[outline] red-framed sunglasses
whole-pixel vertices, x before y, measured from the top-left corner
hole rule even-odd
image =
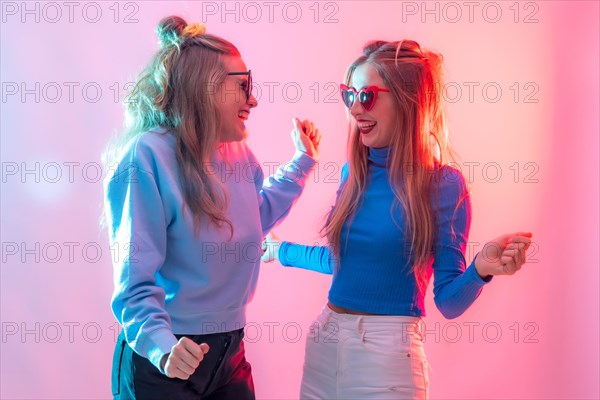
[[[376,86],[371,86],[364,88],[357,92],[355,88],[346,86],[345,84],[340,84],[340,92],[344,103],[346,107],[350,109],[354,103],[355,100],[357,99],[365,111],[370,111],[374,106],[377,98],[378,92],[390,92],[390,90],[384,88],[380,88]]]

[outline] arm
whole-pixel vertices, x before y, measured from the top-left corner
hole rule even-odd
[[[112,301],[112,310],[118,322],[122,325],[127,342],[140,355],[148,359],[161,371],[160,364],[163,355],[167,354],[178,341],[172,332],[170,318],[165,309],[165,291],[156,285],[155,274],[164,263],[166,251],[166,223],[161,198],[153,175],[137,161],[125,166],[120,166],[112,177],[105,182],[105,207],[111,245],[127,252],[114,259],[114,291]]]
[[[483,286],[491,280],[491,275],[483,278],[477,272],[474,260],[466,269],[465,252],[471,221],[471,204],[464,179],[460,173],[456,172],[450,177],[441,177],[439,199],[433,200],[439,203],[436,225],[436,240],[434,251],[433,271],[434,275],[434,300],[437,307],[445,317],[450,319],[461,316],[480,294]]]
[[[275,173],[263,181],[263,174],[261,169],[257,169],[257,176],[255,177],[263,235],[270,231],[276,224],[289,214],[292,206],[295,202],[302,192],[306,178],[314,166],[316,162],[311,156],[297,150],[291,161],[284,165],[279,167]]]
[[[326,246],[312,246],[302,245],[284,241],[280,245],[276,257],[284,267],[296,267],[326,274],[332,274],[335,267],[336,261],[333,257],[330,248]]]
[[[263,262],[270,262],[277,259],[282,265],[287,267],[291,266],[305,269],[327,274],[332,274],[337,265],[337,261],[330,246],[308,246],[285,241],[280,241],[273,233],[269,233],[263,243],[263,249],[265,252],[262,258]],[[340,185],[337,190],[336,195],[336,202],[340,195],[343,183],[348,178],[348,165],[346,162],[342,167]]]
[[[318,157],[318,149],[320,141],[320,133],[309,120],[301,122],[295,117],[293,123],[292,137],[296,148],[296,153],[290,162],[278,168],[275,174],[263,181],[264,175],[259,167],[255,176],[255,184],[257,189],[263,235],[265,235],[288,214],[292,206],[302,192],[306,178],[314,166]],[[248,151],[251,161],[258,165],[252,152]]]

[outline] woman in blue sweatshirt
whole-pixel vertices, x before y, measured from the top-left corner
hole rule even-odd
[[[257,102],[252,93],[251,75],[234,46],[222,38],[207,34],[202,24],[187,24],[181,17],[166,17],[157,27],[161,48],[137,80],[127,104],[128,132],[106,150],[106,162],[113,172],[105,181],[105,213],[112,249],[115,249],[113,311],[122,329],[113,360],[112,393],[117,399],[255,399],[250,365],[246,360],[242,341],[246,307],[255,292],[264,235],[286,216],[303,189],[304,182],[315,163],[320,135],[311,122],[294,120],[292,136],[297,151],[292,160],[263,182],[263,171],[244,141],[246,134],[245,122]]]
[[[306,246],[277,240],[268,235],[264,260],[278,259],[283,266],[293,266],[333,274],[328,302],[312,327],[308,338],[300,398],[306,399],[428,399],[428,366],[423,347],[424,298],[430,278],[433,273],[435,304],[446,318],[457,318],[471,305],[494,275],[515,273],[523,265],[532,234],[525,232],[504,235],[486,244],[470,265],[466,268],[465,253],[471,219],[471,204],[464,178],[459,171],[447,165],[447,150],[442,102],[441,55],[422,51],[418,43],[409,40],[397,42],[373,42],[364,47],[364,54],[351,65],[340,90],[351,120],[349,139],[349,159],[342,169],[342,177],[335,204],[323,229],[331,246]]]

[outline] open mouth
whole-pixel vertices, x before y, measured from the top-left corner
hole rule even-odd
[[[377,124],[376,122],[370,121],[359,121],[358,123],[358,127],[360,131],[362,134],[366,134],[373,130],[373,129]]]
[[[238,113],[238,117],[242,120],[244,121],[248,119],[249,115],[249,112],[247,111],[241,111]]]

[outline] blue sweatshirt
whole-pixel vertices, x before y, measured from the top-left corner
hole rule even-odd
[[[410,238],[406,234],[406,214],[400,205],[391,209],[395,197],[390,186],[387,166],[388,148],[369,149],[368,173],[365,193],[350,225],[345,221],[341,237],[339,264],[328,246],[306,246],[283,241],[278,252],[281,265],[298,267],[334,275],[329,293],[329,301],[334,305],[368,313],[391,315],[424,316],[424,292],[419,290],[412,267],[414,260],[410,252]],[[464,178],[460,172],[448,166],[444,166],[433,178],[432,204],[436,222],[433,253],[428,266],[426,277],[428,283],[433,271],[434,279],[434,299],[437,307],[446,318],[454,318],[462,314],[480,294],[482,288],[492,277],[480,278],[473,262],[467,269],[464,255],[471,221],[471,204],[468,196],[459,201],[467,193]],[[347,164],[342,170],[342,186],[347,177]]]
[[[226,216],[234,227],[233,239],[229,240],[230,231],[227,226],[219,229],[206,218],[202,219],[199,234],[195,235],[192,215],[187,207],[182,211],[183,201],[176,150],[176,138],[166,130],[158,128],[142,134],[130,142],[120,157],[114,172],[105,179],[105,207],[111,246],[114,251],[114,287],[112,309],[116,318],[123,328],[127,342],[140,355],[147,358],[160,370],[160,359],[178,342],[174,334],[201,334],[231,331],[245,326],[245,310],[254,293],[259,271],[262,241],[265,235],[289,213],[291,207],[302,191],[305,180],[316,160],[298,151],[292,161],[279,168],[274,175],[265,180],[260,165],[244,142],[224,143],[214,155],[207,169],[218,176],[229,196]]]

